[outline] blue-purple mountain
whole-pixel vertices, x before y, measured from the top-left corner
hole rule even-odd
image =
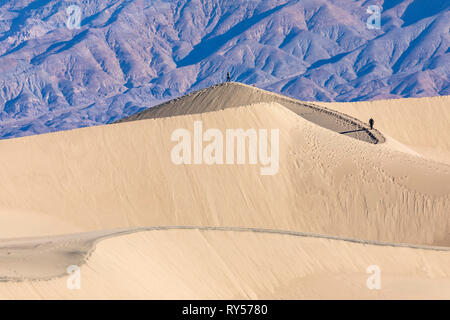
[[[450,0],[241,0],[182,0],[178,1],[148,0],[91,0],[87,1],[37,0],[0,1],[0,139],[111,122],[164,101],[225,80],[228,71],[232,79],[304,100],[346,101],[442,95],[449,95],[450,55],[449,48]],[[366,10],[372,4],[382,8],[380,29],[368,29],[366,22],[370,15]],[[80,28],[69,28],[67,7],[77,4],[81,10]]]

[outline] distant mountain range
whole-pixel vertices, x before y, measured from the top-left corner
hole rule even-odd
[[[44,0],[13,0],[0,2],[0,139],[108,123],[189,92],[224,81],[229,71],[233,80],[308,101],[348,101],[442,95],[450,95],[450,34],[450,1],[442,0],[240,0],[179,0],[101,0],[80,1]],[[369,28],[366,22],[371,16],[367,8],[376,4],[381,10],[381,29]],[[78,28],[76,11],[68,7],[77,5],[81,15]]]

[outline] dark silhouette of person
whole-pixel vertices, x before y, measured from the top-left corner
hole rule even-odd
[[[231,81],[231,77],[229,72],[227,72],[227,77],[226,81],[229,82]]]
[[[370,129],[372,130],[374,125],[374,121],[371,117],[369,121]]]

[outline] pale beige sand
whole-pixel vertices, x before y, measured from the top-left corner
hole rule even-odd
[[[311,123],[278,104],[261,104],[208,113],[138,121],[50,134],[0,142],[0,221],[0,232],[3,238],[80,232],[138,226],[181,225],[254,227],[302,231],[364,239],[423,244],[447,245],[449,241],[450,167],[393,149],[389,144],[371,144],[344,136]],[[192,131],[193,120],[201,120],[206,128],[280,128],[280,170],[275,176],[260,176],[260,165],[193,165],[177,166],[171,162],[170,153],[175,143],[169,138],[175,129],[186,128]]]
[[[154,232],[196,230],[198,231],[218,233],[222,232],[235,233],[246,232],[268,234],[274,234],[308,238],[316,238],[342,241],[370,245],[420,249],[436,251],[450,251],[449,247],[392,243],[372,241],[292,231],[254,228],[223,227],[180,226],[162,226],[158,227],[140,227],[72,234],[57,236],[34,237],[0,240],[0,282],[11,281],[35,281],[48,280],[68,275],[67,267],[75,265],[80,266],[84,265],[96,248],[97,243],[106,239],[139,232]]]
[[[71,290],[67,288],[67,277],[44,281],[10,282],[0,283],[0,299],[222,299],[312,299],[317,298],[348,299],[450,299],[450,252],[429,250],[357,244],[343,241],[283,235],[248,232],[180,230],[141,232],[100,241],[87,263],[81,267],[81,290]],[[381,271],[381,290],[369,290],[365,284],[371,274],[365,272],[370,265],[378,265]]]
[[[318,104],[347,114],[366,122],[372,117],[375,121],[375,127],[385,134],[408,146],[425,157],[450,164],[450,96],[439,96],[441,97],[418,98],[383,100],[370,101],[350,103],[316,103]]]
[[[206,113],[204,112],[210,112],[260,103],[279,103],[303,118],[315,124],[333,131],[364,141],[371,143],[384,143],[384,136],[377,130],[370,130],[366,122],[361,121],[346,114],[313,103],[300,101],[292,98],[257,88],[252,86],[234,82],[227,82],[193,92],[185,96],[172,100],[117,121],[117,123],[147,119],[170,117],[181,115]]]
[[[71,265],[82,265],[88,258],[94,249],[97,242],[106,238],[132,232],[135,229],[128,229],[124,230],[100,231],[95,232],[46,237],[31,237],[15,239],[6,239],[0,240],[0,281],[46,280],[67,275],[67,267]]]

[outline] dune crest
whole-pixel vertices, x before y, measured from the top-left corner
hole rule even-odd
[[[362,120],[368,119],[372,116],[375,120],[375,127],[387,135],[410,148],[419,154],[429,159],[445,163],[450,165],[450,113],[449,109],[450,101],[450,96],[438,96],[434,97],[416,98],[384,100],[366,101],[350,103],[325,103],[319,102],[316,104],[342,112]]]
[[[115,122],[117,123],[147,119],[170,117],[191,114],[198,114],[208,112],[212,112],[249,105],[260,103],[278,103],[289,109],[298,115],[307,120],[320,126],[360,140],[375,144],[384,142],[384,136],[377,130],[369,130],[367,123],[351,117],[345,114],[308,102],[304,102],[278,94],[264,90],[245,84],[234,82],[227,82],[196,91],[189,94],[143,111]]]

